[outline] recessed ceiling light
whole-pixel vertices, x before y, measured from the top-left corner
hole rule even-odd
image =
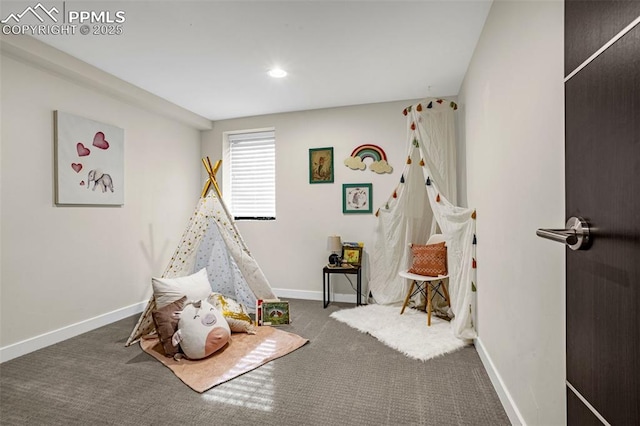
[[[268,75],[274,78],[282,78],[286,76],[287,74],[287,72],[279,68],[274,68],[270,70],[269,69]]]

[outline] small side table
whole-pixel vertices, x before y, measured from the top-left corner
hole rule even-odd
[[[331,274],[353,274],[357,275],[356,298],[356,305],[361,306],[361,266],[343,267],[331,267],[325,266],[323,269],[323,305],[325,309],[330,303],[330,278]]]

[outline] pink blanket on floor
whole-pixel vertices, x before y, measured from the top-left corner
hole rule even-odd
[[[161,344],[157,338],[141,339],[140,344],[142,349],[167,367],[182,381],[194,390],[201,393],[213,387],[230,380],[254,369],[270,361],[290,353],[307,343],[309,339],[305,339],[297,335],[267,326],[256,327],[257,334],[234,333],[229,344],[209,357],[201,360],[189,360],[184,358],[177,361],[164,355]]]

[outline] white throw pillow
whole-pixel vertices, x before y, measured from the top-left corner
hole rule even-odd
[[[201,300],[206,300],[212,291],[207,272],[204,268],[199,271],[189,276],[173,278],[152,278],[152,285],[157,308],[161,308],[185,296],[187,297],[187,302]]]

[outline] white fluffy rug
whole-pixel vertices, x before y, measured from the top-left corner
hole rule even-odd
[[[459,349],[472,342],[459,339],[454,336],[449,323],[432,315],[430,328],[427,324],[426,312],[408,308],[400,315],[401,307],[372,304],[349,309],[345,309],[331,313],[331,317],[348,325],[362,332],[370,334],[386,345],[412,358],[424,361]]]

